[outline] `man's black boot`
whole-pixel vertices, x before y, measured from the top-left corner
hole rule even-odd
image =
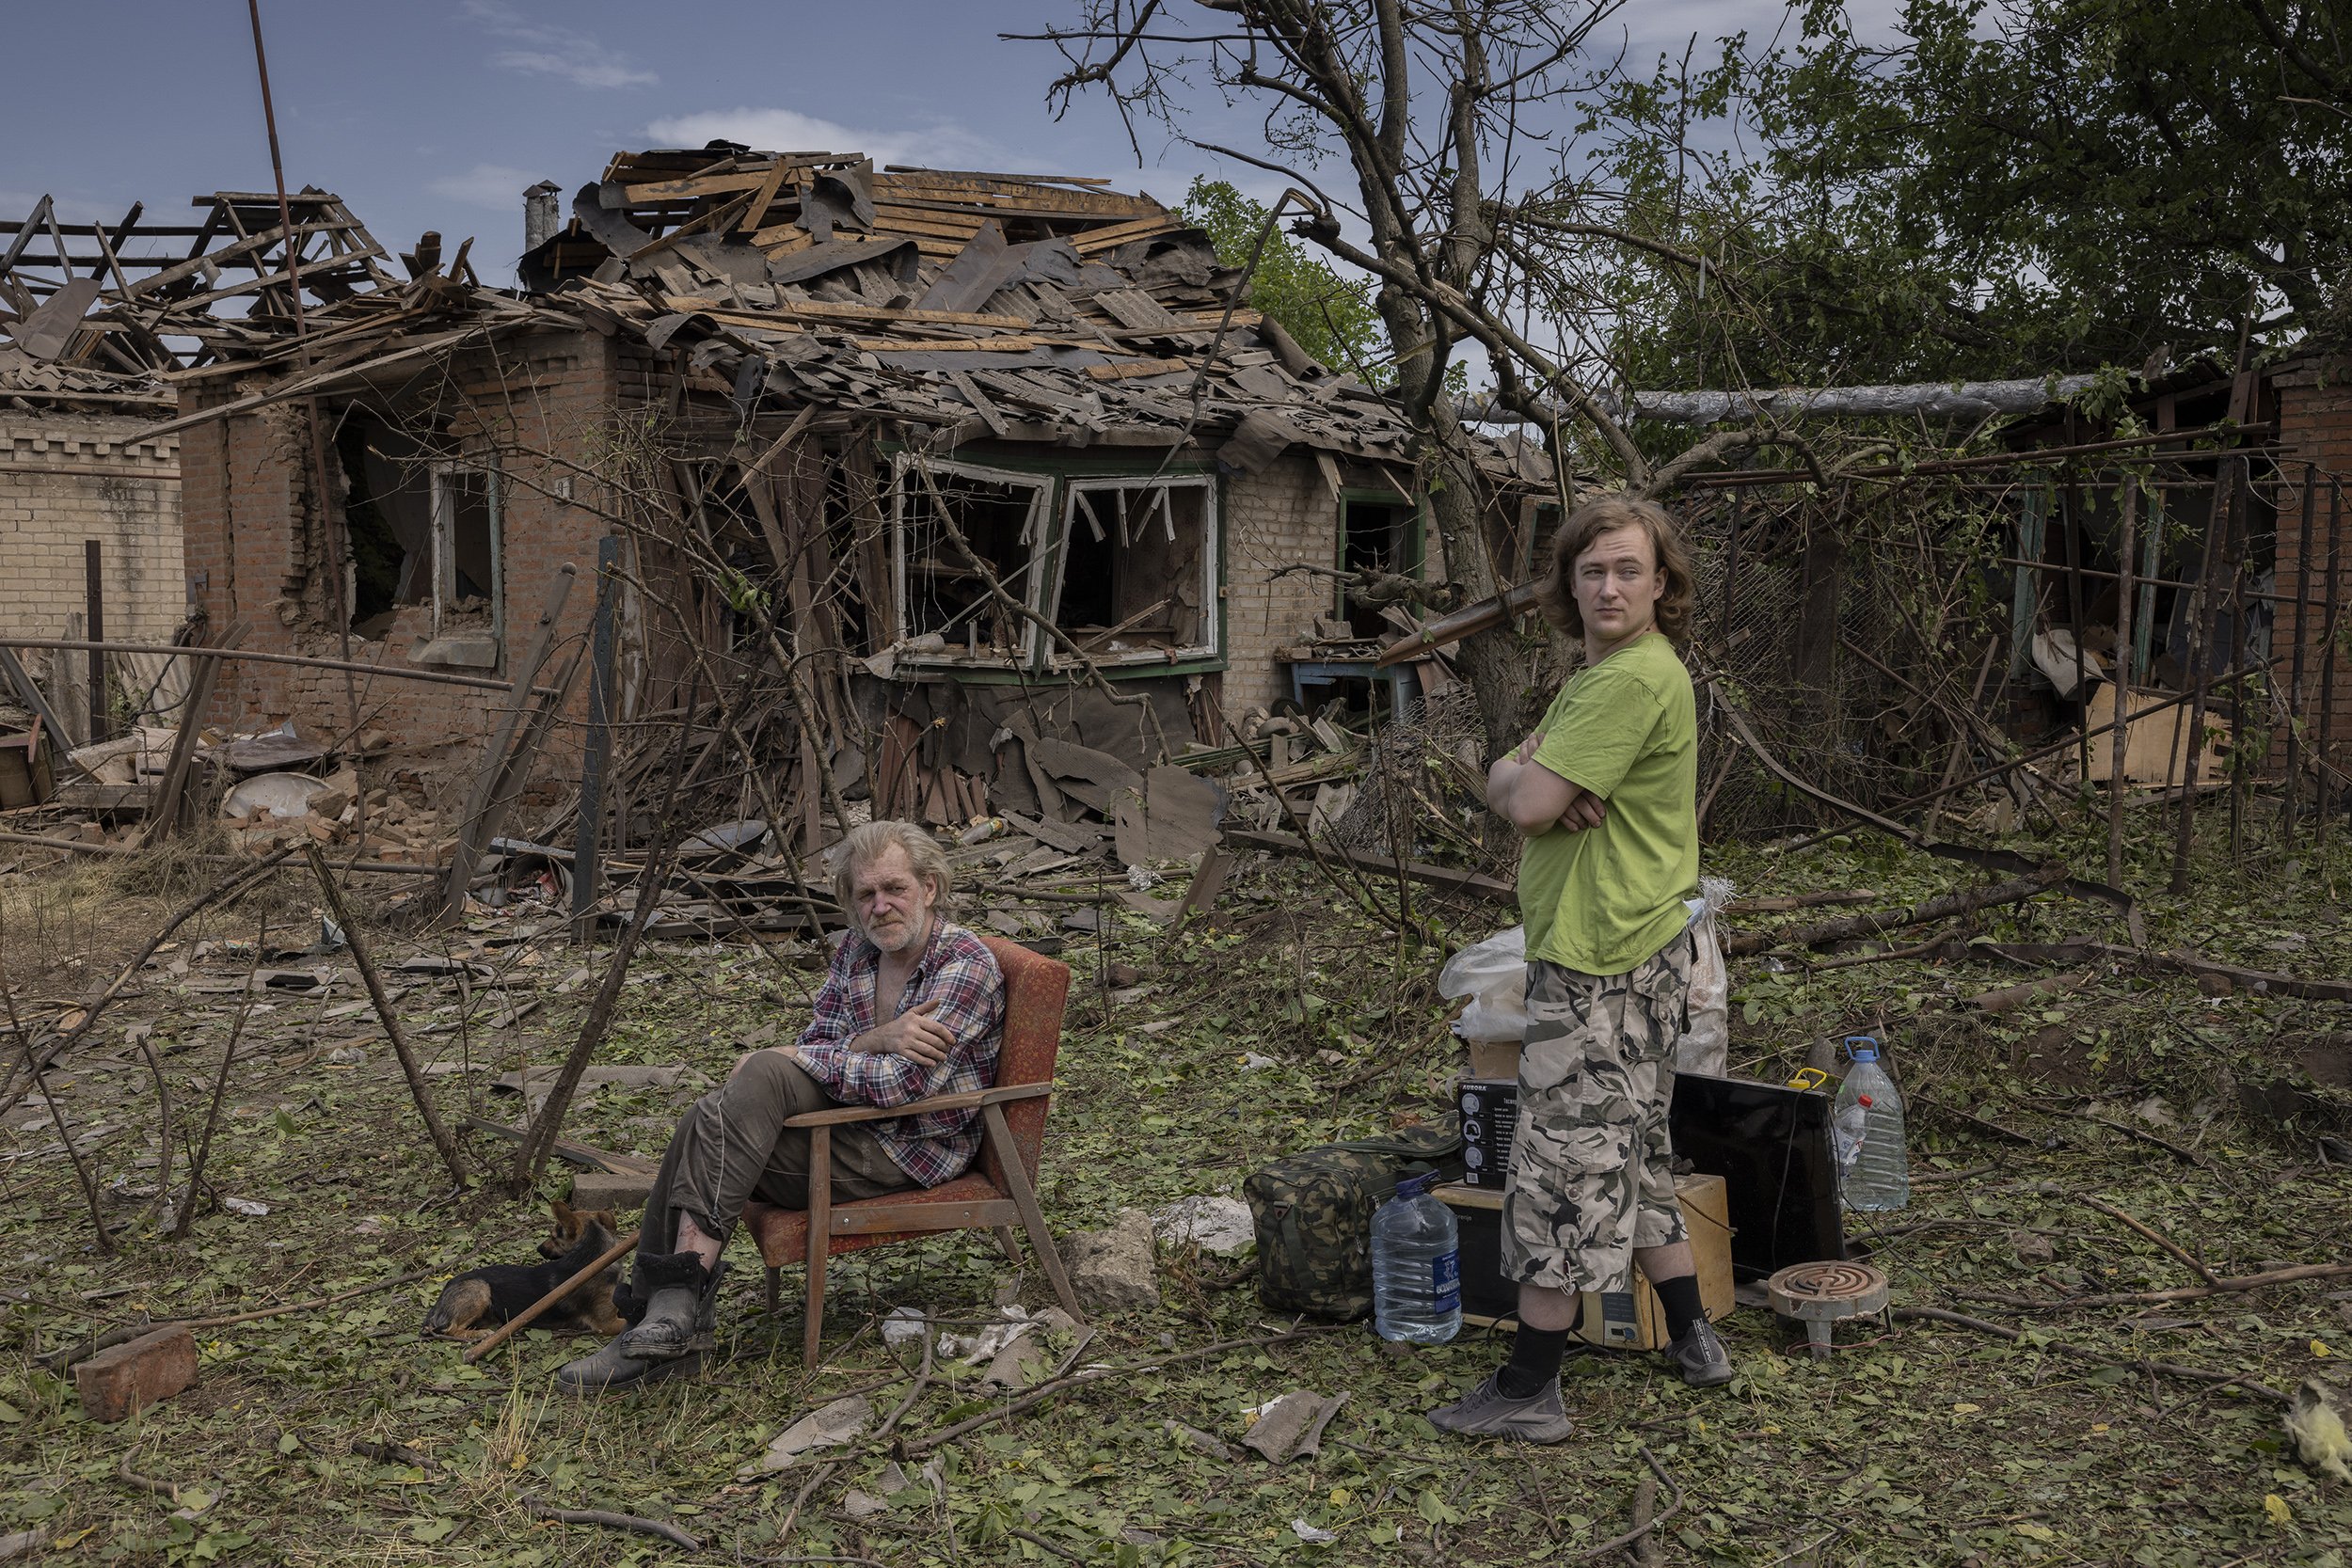
[[[630,1359],[661,1360],[680,1356],[708,1342],[707,1338],[715,1328],[715,1298],[726,1267],[723,1259],[707,1267],[692,1253],[639,1255],[637,1270],[644,1293],[642,1313],[616,1343]],[[614,1304],[627,1316],[637,1304],[633,1288],[626,1304],[617,1291]]]
[[[699,1370],[703,1359],[699,1352],[660,1360],[628,1356],[619,1336],[590,1355],[577,1358],[558,1370],[555,1379],[558,1387],[566,1392],[590,1396],[614,1392],[641,1385]]]

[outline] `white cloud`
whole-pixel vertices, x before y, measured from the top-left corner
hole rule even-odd
[[[538,25],[501,0],[466,0],[462,13],[490,35],[519,45],[492,55],[490,64],[505,71],[559,77],[580,87],[598,89],[657,85],[657,74],[633,67],[625,56],[592,37],[559,27]]]
[[[523,191],[543,178],[523,168],[481,162],[463,172],[430,181],[426,188],[435,195],[469,205],[508,213],[520,211]]]
[[[877,166],[895,164],[943,167],[987,168],[1000,165],[1006,156],[989,141],[950,121],[916,130],[889,132],[852,129],[790,109],[746,107],[704,111],[655,120],[645,130],[656,145],[692,148],[719,139],[742,143],[761,151],[827,151],[870,155]],[[1054,172],[1025,159],[1025,172]]]

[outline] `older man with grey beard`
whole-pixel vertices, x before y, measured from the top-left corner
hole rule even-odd
[[[841,1104],[890,1106],[992,1085],[1002,1035],[1006,987],[993,957],[975,934],[946,919],[952,875],[943,850],[915,824],[879,820],[854,829],[835,849],[835,889],[854,926],[836,951],[809,1024],[795,1042],[747,1053],[724,1084],[691,1108],[672,1136],[646,1202],[632,1277],[616,1291],[615,1305],[632,1326],[602,1349],[558,1370],[558,1386],[582,1394],[611,1391],[695,1368],[713,1326],[722,1249],[748,1199],[787,1208],[806,1208],[811,1142],[808,1131],[784,1125],[791,1117]],[[857,1199],[949,1180],[969,1166],[980,1144],[977,1113],[959,1112],[836,1126],[831,1139],[831,1189],[837,1198]]]

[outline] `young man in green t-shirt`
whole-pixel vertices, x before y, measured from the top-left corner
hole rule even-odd
[[[1508,1362],[1460,1400],[1429,1414],[1446,1431],[1556,1443],[1569,1433],[1557,1377],[1566,1341],[1579,1323],[1582,1291],[1629,1291],[1636,1262],[1659,1297],[1684,1380],[1702,1387],[1728,1382],[1733,1368],[1701,1307],[1694,1264],[1674,1188],[1667,1124],[1673,1048],[1684,1026],[1693,950],[1688,899],[1696,895],[1695,721],[1692,682],[1673,645],[1688,626],[1694,593],[1688,553],[1671,515],[1652,503],[1610,497],[1582,506],[1559,528],[1542,599],[1548,614],[1584,644],[1584,665],[1556,697],[1538,730],[1489,771],[1488,803],[1524,834],[1518,890],[1526,930],[1529,1017],[1519,1069],[1519,1114],[1502,1204],[1502,1268],[1519,1285],[1518,1328]]]

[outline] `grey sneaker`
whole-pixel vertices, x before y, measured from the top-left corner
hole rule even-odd
[[[1503,1437],[1541,1444],[1558,1443],[1570,1435],[1571,1424],[1563,1408],[1559,1382],[1555,1379],[1537,1394],[1516,1400],[1502,1394],[1495,1375],[1490,1375],[1460,1400],[1429,1412],[1427,1418],[1438,1429],[1466,1435]]]
[[[1667,1353],[1677,1366],[1686,1384],[1697,1387],[1712,1387],[1730,1382],[1734,1374],[1732,1361],[1709,1322],[1703,1317],[1695,1320],[1680,1338],[1669,1344]]]

